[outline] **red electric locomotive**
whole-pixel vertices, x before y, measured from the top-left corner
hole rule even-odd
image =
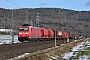
[[[40,38],[41,38],[42,35],[41,30],[40,28],[31,26],[29,25],[21,25],[23,26],[19,26],[18,31],[18,39],[20,42],[27,41],[32,41],[34,38],[34,40]]]

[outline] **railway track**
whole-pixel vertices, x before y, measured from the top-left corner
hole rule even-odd
[[[8,59],[13,58],[19,55],[26,53],[30,53],[40,50],[42,50],[53,47],[55,46],[54,41],[49,41],[45,42],[40,42],[26,43],[22,43],[10,44],[0,45],[0,60],[3,59]],[[66,43],[66,40],[57,40],[56,43],[58,45],[62,45],[60,44]]]

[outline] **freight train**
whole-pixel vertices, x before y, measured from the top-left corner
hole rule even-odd
[[[34,42],[32,41],[38,42],[36,41],[41,41],[54,40],[56,38],[57,40],[64,39],[68,39],[66,38],[71,39],[78,39],[78,35],[71,34],[66,32],[64,32],[57,30],[53,30],[48,28],[38,27],[31,26],[28,24],[23,24],[23,25],[18,27],[18,40],[21,42],[27,41]]]

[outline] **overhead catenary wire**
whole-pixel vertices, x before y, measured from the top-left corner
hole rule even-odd
[[[21,2],[25,4],[26,5],[31,6],[25,2],[21,0],[18,0]]]
[[[19,7],[23,7],[19,5],[8,0],[5,0],[8,2]]]

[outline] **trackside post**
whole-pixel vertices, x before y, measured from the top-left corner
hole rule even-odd
[[[14,32],[10,32],[10,34],[12,37],[12,45],[14,42]]]
[[[55,48],[56,46],[56,29],[55,31]]]

